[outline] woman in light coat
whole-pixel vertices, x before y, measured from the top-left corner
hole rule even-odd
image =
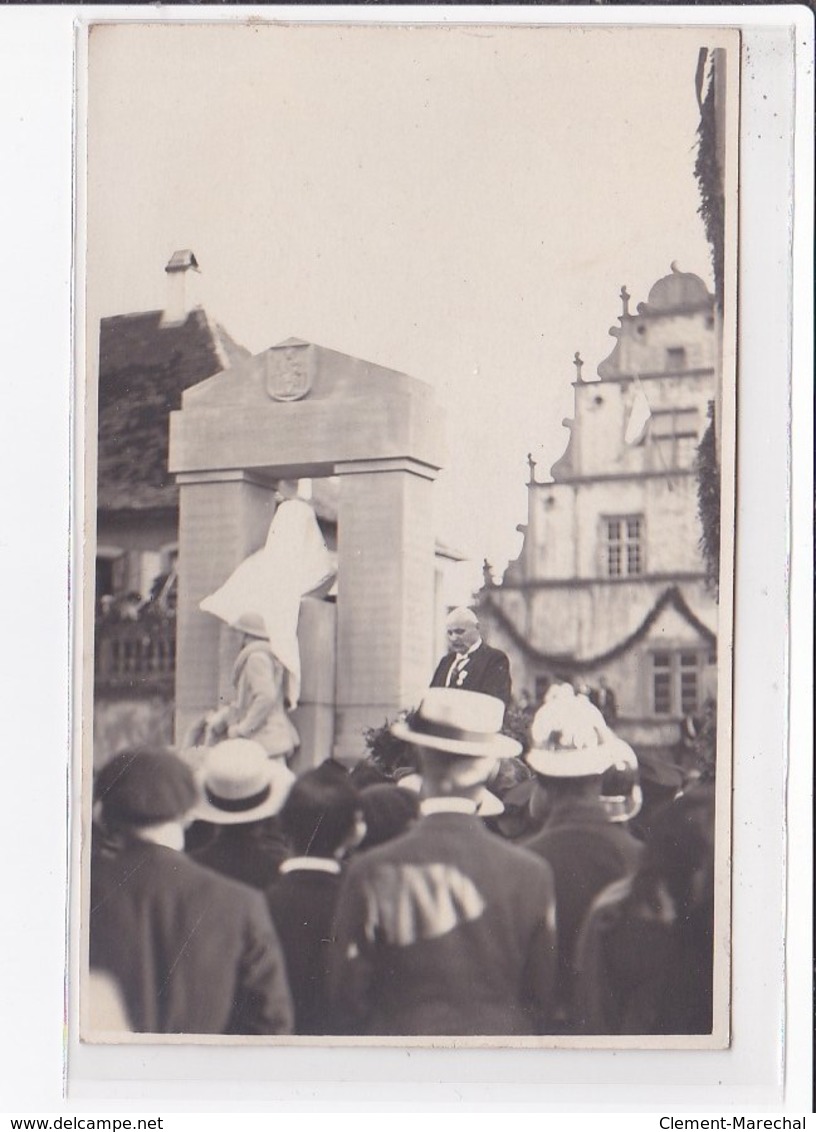
[[[290,761],[299,745],[299,736],[288,714],[285,695],[285,668],[271,648],[262,617],[254,613],[244,613],[233,626],[244,633],[242,647],[236,659],[232,675],[236,693],[234,701],[209,717],[206,741],[208,745],[225,738],[249,738],[259,743],[270,757],[280,757]]]

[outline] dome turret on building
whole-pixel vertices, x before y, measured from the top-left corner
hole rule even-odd
[[[712,306],[714,302],[714,296],[710,294],[703,280],[694,273],[680,271],[673,261],[670,274],[657,281],[650,290],[645,308],[650,313],[665,312],[681,310],[687,311]]]

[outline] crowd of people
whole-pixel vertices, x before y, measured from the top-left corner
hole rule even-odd
[[[672,767],[648,789],[634,750],[617,736],[597,706],[569,684],[553,684],[535,713],[526,745],[502,732],[509,688],[500,660],[478,653],[473,618],[448,628],[454,659],[442,663],[416,711],[390,727],[398,756],[387,765],[365,757],[351,769],[329,758],[295,777],[285,757],[221,719],[201,758],[160,750],[124,750],[96,775],[90,902],[91,1025],[93,1029],[180,1034],[449,1036],[703,1034],[711,1032],[714,943],[714,802],[711,786],[684,782]],[[496,685],[488,692],[472,689],[477,672]]]

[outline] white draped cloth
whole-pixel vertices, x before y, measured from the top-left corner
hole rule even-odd
[[[263,620],[271,648],[286,670],[286,696],[291,708],[297,706],[300,693],[301,665],[297,634],[301,598],[329,584],[334,576],[334,567],[311,505],[302,499],[291,499],[279,504],[270,526],[265,546],[244,560],[221,587],[200,603],[201,610],[210,613],[233,627],[246,614],[258,614]]]

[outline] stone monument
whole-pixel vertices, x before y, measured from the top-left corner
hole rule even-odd
[[[200,601],[222,584],[236,566],[263,543],[273,515],[278,481],[334,475],[340,478],[338,517],[338,592],[335,623],[331,604],[304,601],[299,632],[303,666],[303,704],[298,721],[307,764],[330,754],[351,763],[365,753],[362,731],[417,703],[433,668],[434,540],[431,491],[442,462],[442,418],[429,386],[413,377],[297,339],[288,339],[185,391],[181,410],[171,414],[169,467],[180,487],[179,584],[176,677],[176,735],[182,736],[191,723],[230,694],[231,665],[238,646],[237,634],[198,609]],[[336,658],[325,655],[336,645]]]

